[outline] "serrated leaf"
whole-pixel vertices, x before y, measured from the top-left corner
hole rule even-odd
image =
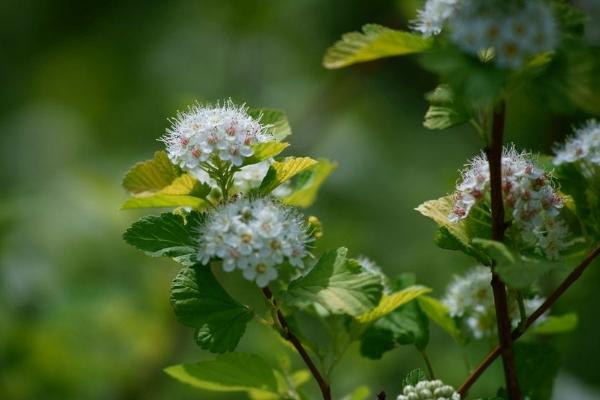
[[[461,336],[461,332],[453,318],[451,317],[447,308],[443,303],[433,297],[425,296],[421,296],[416,300],[418,300],[420,307],[430,320],[434,322],[450,335],[457,343],[463,343],[463,340]]]
[[[576,329],[578,322],[578,318],[577,314],[573,313],[563,314],[565,315],[555,316],[550,316],[546,317],[543,321],[531,328],[531,330],[533,333],[545,335],[558,334],[570,332]]]
[[[287,157],[282,162],[274,161],[270,167],[265,177],[261,183],[259,190],[262,194],[267,194],[269,193],[278,186],[286,182],[295,176],[306,170],[317,163],[317,161],[308,157]]]
[[[253,318],[253,311],[230,297],[215,278],[209,266],[197,265],[182,269],[174,279],[171,289],[170,301],[178,320],[185,325],[196,328],[196,340],[201,347],[210,351],[220,353],[234,350],[245,331],[247,322]]]
[[[161,190],[171,184],[171,182],[181,174],[181,170],[170,162],[166,152],[161,150],[156,152],[153,159],[141,162],[134,165],[126,174],[123,180],[122,184],[125,189],[132,194],[139,194],[145,192],[153,192]]]
[[[459,250],[473,257],[485,265],[489,265],[491,260],[487,254],[472,243],[472,238],[485,238],[489,236],[491,231],[487,219],[490,218],[477,208],[472,209],[469,218],[458,222],[452,222],[448,220],[448,216],[451,212],[453,207],[453,202],[451,196],[446,196],[435,200],[431,200],[424,203],[417,207],[416,211],[436,222],[440,228],[436,240],[436,244],[441,247],[455,250]]]
[[[329,175],[337,168],[337,164],[320,158],[315,164],[299,174],[291,181],[291,192],[281,200],[286,204],[304,208],[308,207],[314,203],[320,187]]]
[[[358,262],[347,258],[347,248],[340,248],[336,251],[330,251],[322,256],[308,274],[291,282],[285,295],[286,302],[291,305],[303,309],[311,307],[317,307],[325,313],[334,314],[346,314],[352,316],[358,316],[374,308],[380,301],[383,289],[378,276],[363,271]]]
[[[253,151],[253,155],[249,157],[244,160],[244,166],[258,163],[274,157],[279,154],[289,146],[289,144],[284,142],[268,142],[264,143],[258,143],[252,147]]]
[[[372,310],[357,317],[357,321],[363,324],[367,324],[372,323],[390,313],[399,307],[413,300],[422,295],[431,291],[431,289],[423,286],[415,285],[391,294],[384,294],[381,299],[377,307]]]
[[[122,210],[130,209],[149,208],[162,208],[185,207],[190,207],[196,210],[202,210],[207,208],[209,203],[205,200],[198,197],[186,195],[178,195],[156,194],[154,195],[139,197],[132,197],[124,202],[121,207]]]
[[[426,374],[420,369],[415,369],[411,371],[407,374],[407,376],[403,379],[402,384],[402,388],[403,388],[409,385],[414,386],[421,381],[426,380],[427,378]]]
[[[165,372],[172,377],[184,383],[206,390],[222,392],[239,392],[255,390],[273,393],[277,393],[277,383],[272,369],[264,359],[255,354],[237,353],[223,354],[213,360],[202,361],[194,364],[184,364],[176,365],[166,368]]]
[[[185,217],[178,214],[168,213],[164,213],[158,216],[147,216],[134,223],[123,235],[124,240],[129,244],[145,252],[149,255],[154,257],[165,256],[174,258],[179,262],[186,264],[192,263],[195,258],[196,250],[197,235],[196,231],[203,220],[203,216],[197,212],[193,212]]]
[[[344,34],[341,39],[328,49],[324,57],[323,63],[326,68],[333,69],[343,67],[357,63],[369,61],[385,57],[396,56],[422,52],[430,48],[432,43],[431,38],[426,38],[420,35],[388,28],[374,24],[363,25],[362,32],[352,32]]]
[[[269,132],[277,142],[292,134],[291,128],[285,112],[281,110],[271,109],[253,109],[248,111],[249,115],[254,118],[260,118],[261,125],[265,126],[269,126],[268,130]]]

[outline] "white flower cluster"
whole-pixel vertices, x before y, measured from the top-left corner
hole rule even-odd
[[[495,56],[495,61],[498,66],[504,68],[519,68],[531,57],[538,54],[551,51],[556,47],[559,35],[558,26],[550,6],[539,0],[524,0],[522,5],[504,3],[497,0],[465,0],[449,22],[452,40],[466,52],[477,56],[483,51],[493,49]]]
[[[256,283],[260,287],[264,287],[278,276],[277,266],[287,260],[292,266],[303,268],[303,258],[309,254],[306,247],[310,240],[309,234],[301,216],[292,209],[267,198],[252,199],[240,198],[233,202],[222,205],[208,214],[207,219],[200,229],[198,260],[206,265],[211,259],[217,258],[223,260],[223,269],[228,272],[238,269],[242,271],[245,278]]]
[[[471,269],[462,276],[455,276],[453,282],[448,286],[445,296],[442,301],[448,309],[451,316],[460,318],[463,323],[464,330],[474,339],[480,339],[494,336],[496,331],[496,322],[493,292],[490,284],[492,275],[489,267],[480,266]],[[513,326],[517,326],[520,319],[518,305],[515,299],[509,297],[509,309]],[[524,301],[526,313],[529,315],[543,303],[544,299],[536,296]]]
[[[414,385],[408,385],[403,388],[403,393],[397,397],[397,400],[460,400],[461,398],[460,394],[455,391],[453,387],[446,385],[440,380],[431,380],[429,381],[421,381]]]
[[[521,245],[531,248],[549,259],[557,259],[561,250],[567,246],[566,239],[568,235],[568,231],[564,223],[559,217],[559,212],[563,205],[563,200],[556,192],[548,175],[541,169],[536,167],[527,153],[519,153],[513,147],[504,149],[502,159],[502,189],[506,216],[512,217],[512,224],[509,231],[516,230]],[[470,161],[466,168],[462,173],[462,179],[456,190],[453,209],[448,218],[451,222],[457,222],[467,218],[470,212],[475,205],[485,202],[489,205],[490,193],[490,177],[487,156],[483,153]]]
[[[457,7],[458,0],[427,0],[423,8],[418,11],[417,19],[411,22],[412,28],[426,36],[436,35],[440,34],[447,20],[452,17]]]
[[[600,166],[600,123],[595,120],[590,120],[582,127],[575,130],[575,135],[567,139],[563,145],[555,150],[554,164],[559,165],[567,163],[576,163],[582,166],[583,171],[589,175],[593,170],[595,166]]]
[[[193,105],[185,112],[179,113],[172,123],[165,136],[161,139],[166,145],[168,155],[171,161],[183,169],[201,177],[205,176],[204,167],[205,163],[222,162],[229,162],[236,166],[241,166],[245,158],[253,154],[252,145],[271,140],[270,136],[266,131],[267,127],[263,126],[249,115],[245,106],[237,106],[229,100],[224,105],[208,106]]]

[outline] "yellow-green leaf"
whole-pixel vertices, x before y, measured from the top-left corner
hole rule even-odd
[[[268,159],[276,156],[289,146],[289,144],[284,142],[267,142],[265,143],[258,143],[252,147],[253,151],[253,155],[249,157],[244,160],[244,165],[248,165],[255,164]]]
[[[431,219],[439,225],[440,229],[436,243],[441,247],[462,251],[474,257],[479,261],[485,264],[490,262],[489,256],[480,248],[472,243],[472,238],[488,238],[491,232],[489,220],[489,215],[485,216],[479,208],[473,208],[470,215],[467,219],[457,222],[452,222],[447,218],[453,208],[453,201],[451,196],[446,196],[435,200],[430,200],[418,206],[416,210],[425,216]]]
[[[422,296],[418,298],[418,300],[421,309],[427,316],[431,320],[441,327],[445,331],[458,343],[462,343],[461,333],[454,320],[450,315],[447,307],[442,302],[432,297],[426,296]]]
[[[262,357],[252,354],[235,352],[220,356],[213,360],[202,361],[194,364],[181,364],[166,368],[165,372],[172,377],[184,383],[206,390],[222,392],[257,391],[263,391],[277,394],[277,383],[272,369]]]
[[[420,35],[388,28],[374,24],[363,25],[362,32],[352,32],[344,34],[341,40],[337,42],[327,50],[323,62],[325,67],[331,69],[339,68],[358,63],[386,57],[422,52],[430,48],[432,43],[431,38],[426,38]]]
[[[273,109],[255,109],[249,110],[249,114],[254,118],[260,118],[261,125],[268,127],[268,132],[273,136],[276,141],[281,141],[292,133],[287,117],[284,111]]]
[[[321,159],[314,165],[301,174],[293,185],[291,194],[283,198],[283,202],[293,206],[306,208],[313,204],[316,198],[319,188],[330,174],[337,168],[337,164],[327,160]]]
[[[120,209],[153,208],[166,208],[188,206],[198,210],[201,210],[207,207],[208,203],[204,200],[197,197],[185,195],[178,195],[157,194],[153,195],[140,197],[132,197],[125,202]]]
[[[288,157],[280,162],[276,161],[271,165],[267,174],[263,180],[259,189],[261,193],[265,194],[269,193],[278,186],[304,171],[317,163],[317,161],[308,157]]]
[[[431,291],[431,289],[423,286],[415,285],[391,294],[384,294],[381,299],[377,307],[372,310],[357,317],[357,321],[363,324],[367,324],[372,323],[390,313],[399,307],[409,302],[422,295]]]
[[[174,179],[168,186],[167,186],[160,190],[160,194],[171,195],[186,195],[191,193],[194,189],[195,185],[198,181],[187,174],[184,174]]]
[[[139,194],[145,192],[153,192],[161,190],[169,185],[181,174],[181,170],[172,164],[168,158],[166,152],[161,150],[156,152],[153,159],[141,162],[136,164],[128,171],[123,180],[122,185],[127,191],[133,194]]]
[[[566,333],[572,331],[577,327],[578,323],[578,318],[577,314],[573,313],[569,313],[564,315],[556,316],[549,316],[544,320],[537,325],[533,327],[532,332],[545,335],[552,334]]]

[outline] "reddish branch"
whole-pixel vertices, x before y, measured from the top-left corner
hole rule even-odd
[[[487,150],[490,177],[491,195],[492,239],[501,243],[504,239],[504,232],[506,227],[504,219],[504,211],[502,191],[502,166],[503,138],[505,119],[505,103],[503,102],[494,110],[492,124],[492,132],[490,144]],[[492,265],[492,279],[491,284],[493,291],[499,340],[503,363],[506,388],[510,400],[523,400],[519,387],[512,346],[511,331],[511,320],[509,315],[506,288],[499,276],[495,273]]]
[[[291,330],[284,316],[277,306],[276,302],[272,295],[272,293],[268,287],[262,289],[263,296],[271,303],[272,303],[276,311],[277,319],[281,328],[283,337],[291,343],[299,354],[309,369],[314,378],[317,382],[321,391],[324,400],[331,400],[331,389],[329,384],[323,377],[298,338],[294,334]]]
[[[563,280],[563,281],[546,300],[543,304],[530,315],[527,319],[524,329],[515,329],[512,333],[512,340],[515,341],[524,334],[526,329],[530,327],[534,322],[551,308],[562,295],[566,292],[568,288],[576,282],[594,259],[600,255],[600,244]],[[464,396],[470,388],[501,353],[500,346],[496,346],[482,361],[474,371],[472,372],[459,389],[459,393]]]

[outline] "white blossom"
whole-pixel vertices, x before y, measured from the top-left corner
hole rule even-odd
[[[479,266],[469,270],[462,276],[456,276],[448,287],[442,301],[448,309],[450,315],[459,319],[468,336],[475,339],[480,339],[494,336],[496,331],[496,322],[493,292],[490,283],[493,276],[489,267]],[[520,314],[517,301],[509,295],[509,310],[513,327],[517,326],[520,321]],[[528,316],[543,303],[544,299],[538,296],[523,300],[526,312]]]
[[[180,112],[172,121],[172,125],[161,139],[166,145],[167,152],[170,160],[199,179],[207,178],[206,169],[216,163],[226,162],[238,167],[242,165],[244,159],[253,154],[252,145],[271,140],[271,136],[266,131],[267,127],[262,125],[248,114],[246,105],[237,106],[230,100],[221,105],[209,106],[192,105],[186,112]]]
[[[466,52],[476,56],[487,50],[493,50],[495,62],[501,68],[519,68],[533,56],[554,50],[557,45],[559,37],[558,25],[550,7],[540,0],[525,0],[521,5],[502,3],[496,0],[465,0],[449,21],[449,26],[452,40]]]
[[[302,218],[296,211],[273,200],[265,198],[252,199],[240,198],[232,202],[219,206],[208,214],[206,221],[200,228],[198,260],[204,264],[213,259],[222,259],[223,269],[228,272],[238,269],[242,271],[245,278],[255,282],[260,287],[264,287],[279,276],[277,267],[286,262],[295,267],[304,268],[303,258],[309,255],[307,247],[311,239]]]
[[[550,259],[557,259],[561,250],[567,246],[568,229],[559,216],[560,210],[563,206],[563,200],[555,190],[548,174],[534,164],[529,154],[517,151],[513,147],[504,149],[502,157],[502,189],[504,202],[505,214],[512,222],[508,232],[514,232],[521,245],[534,251]],[[490,201],[490,177],[487,156],[483,153],[471,160],[463,171],[461,180],[454,195],[454,207],[447,219],[455,223],[467,218],[474,206],[484,203],[489,207]]]
[[[582,167],[584,173],[588,175],[592,174],[594,170],[600,167],[600,123],[595,120],[590,120],[580,128],[575,129],[575,134],[571,137],[567,139],[563,145],[556,148],[555,153],[554,164],[557,165],[572,163],[576,163]]]
[[[427,0],[422,9],[418,11],[417,19],[411,22],[412,29],[419,32],[425,36],[431,36],[440,34],[446,22],[454,13],[457,7],[458,0]]]
[[[461,398],[460,394],[455,391],[453,387],[446,385],[440,380],[426,380],[418,382],[416,385],[408,385],[403,388],[402,394],[398,395],[397,400],[460,400]]]

